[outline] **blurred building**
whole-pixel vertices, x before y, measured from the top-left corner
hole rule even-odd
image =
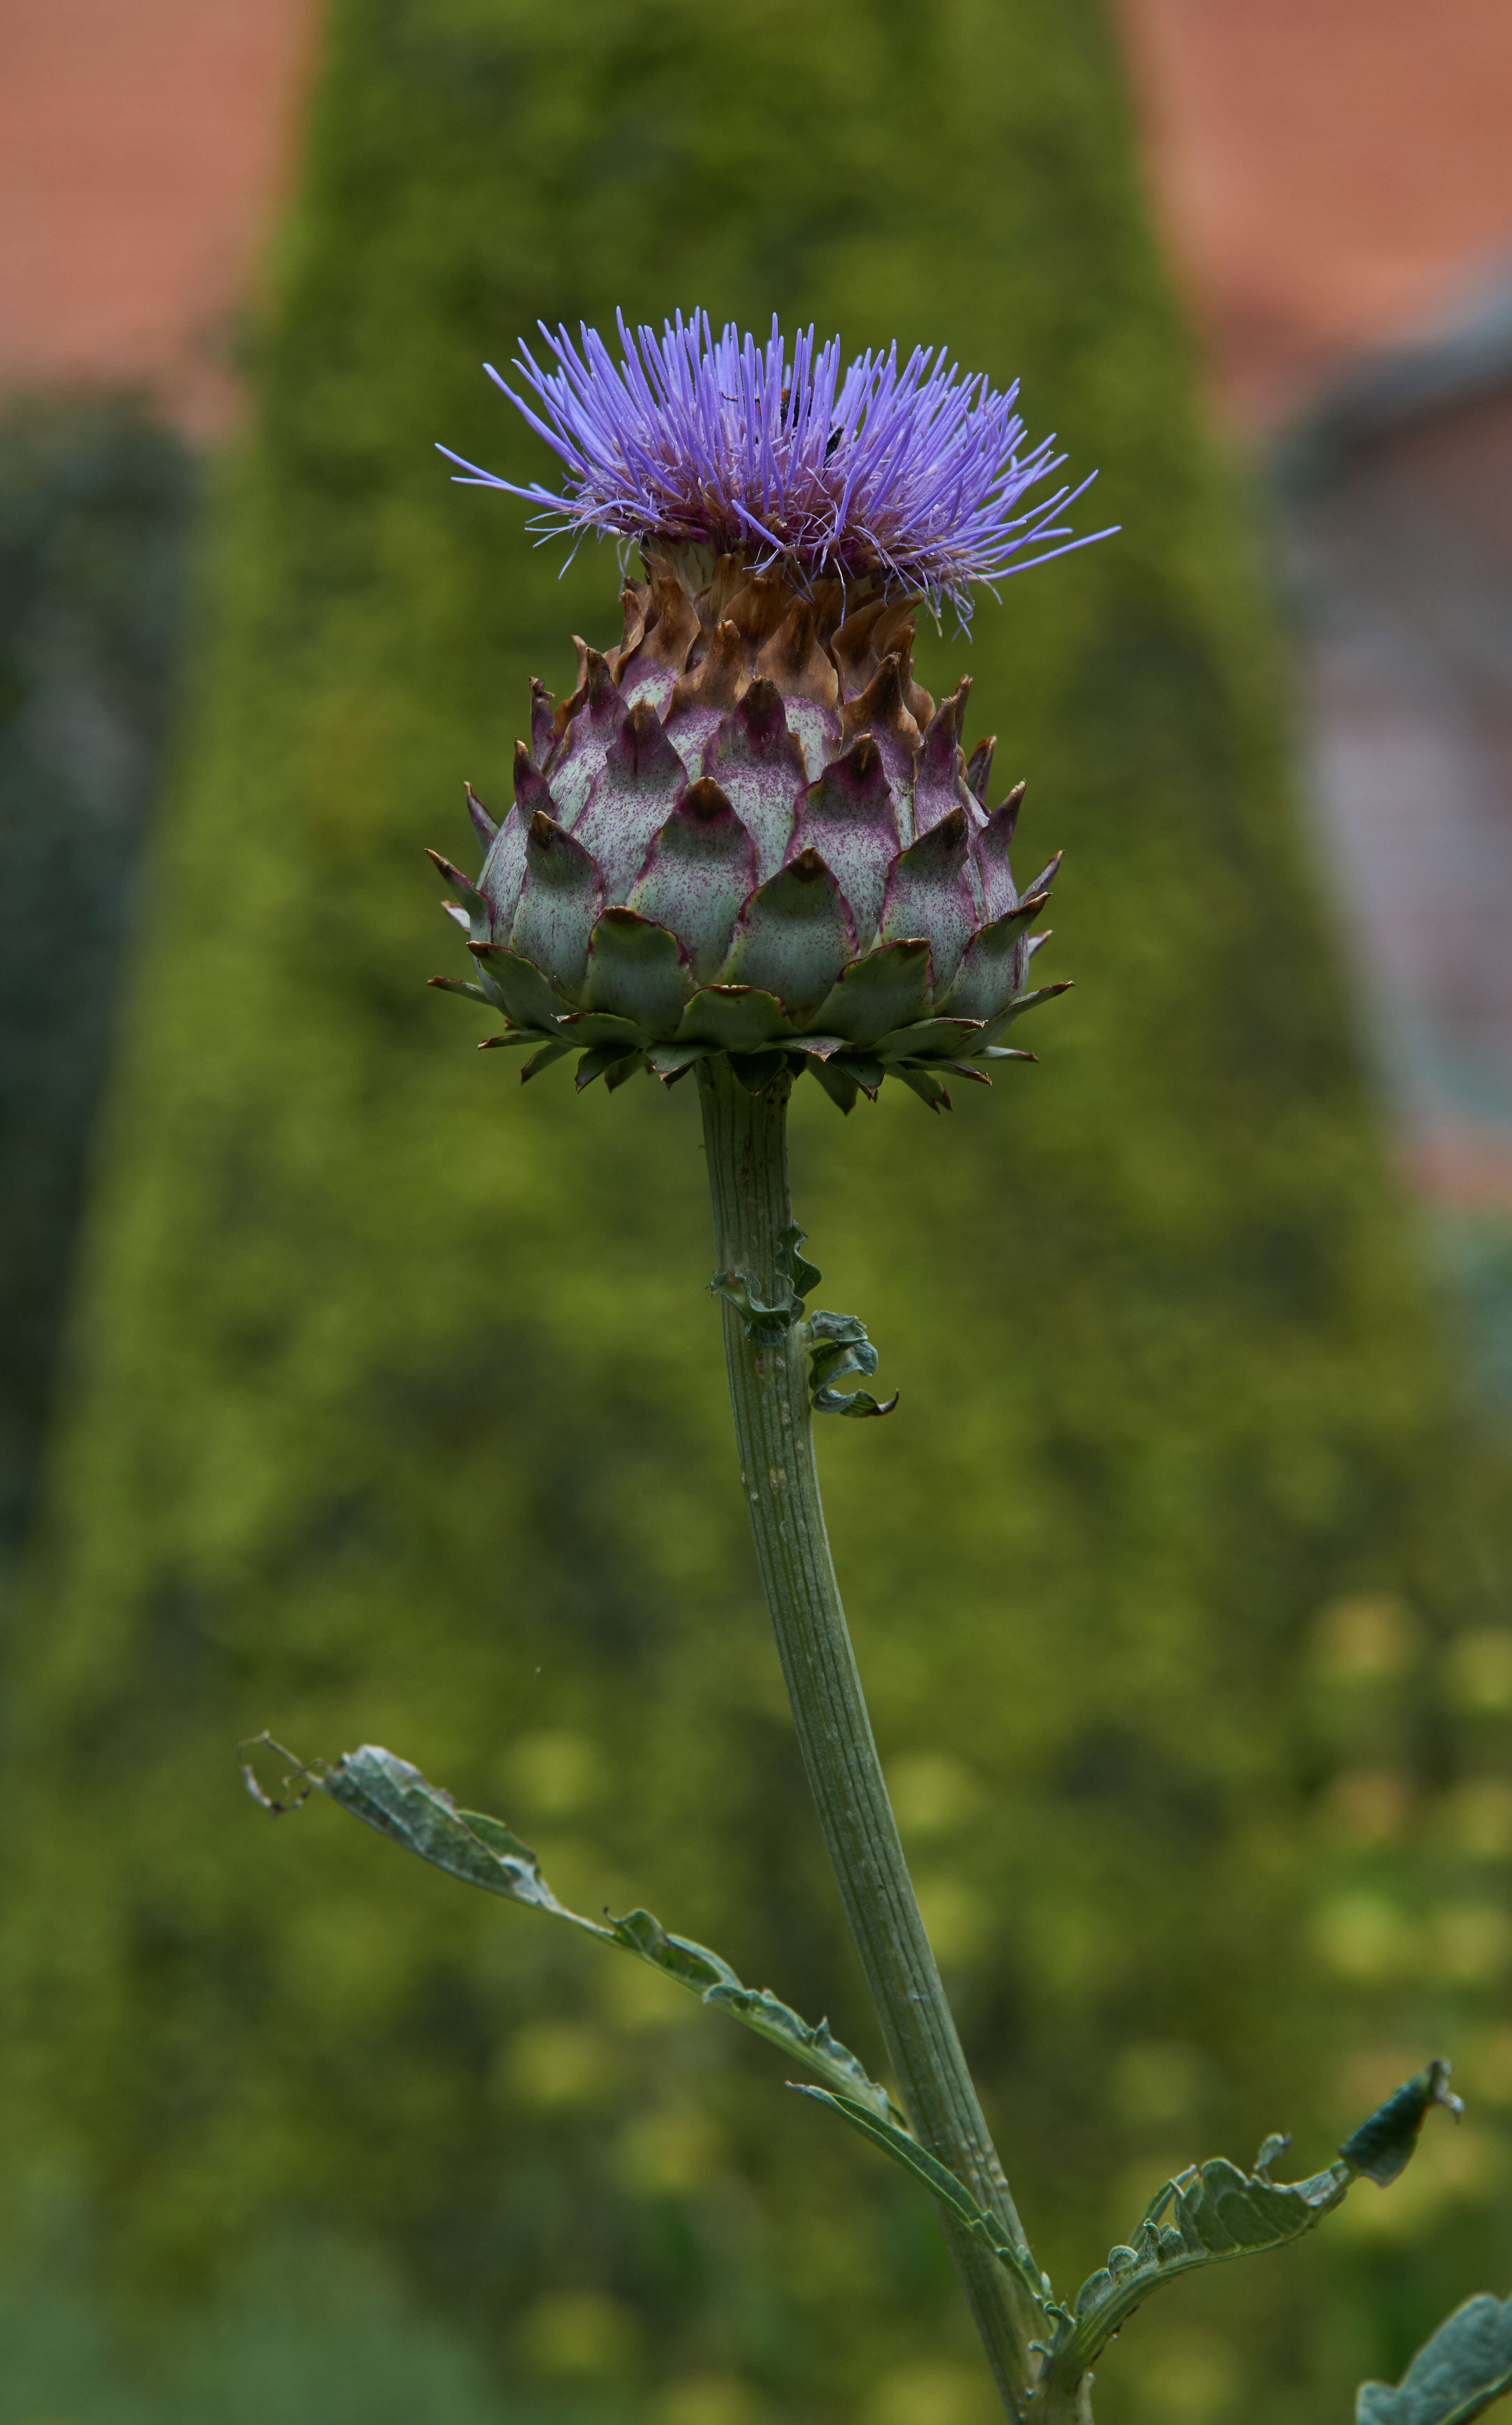
[[[1276,458],[1293,599],[1303,637],[1315,784],[1343,901],[1362,948],[1371,1021],[1400,1116],[1411,1171],[1425,1193],[1455,1207],[1512,1206],[1512,267],[1419,340],[1365,360],[1291,428]]]
[[[1406,1171],[1430,1213],[1432,1241],[1468,1308],[1474,1361],[1498,1398],[1512,1404],[1512,13],[1498,0],[1463,0],[1427,15],[1410,0],[1279,0],[1258,11],[1235,0],[1120,0],[1145,122],[1152,181],[1222,413],[1269,467],[1284,594],[1298,651],[1310,787],[1360,991],[1362,1034],[1394,1112]]]
[[[140,387],[196,436],[218,435],[235,409],[233,369],[236,323],[289,158],[316,12],[314,0],[135,0],[126,8],[90,0],[7,0],[0,8],[0,388]]]
[[[1218,402],[1231,426],[1263,433],[1302,410],[1346,364],[1417,328],[1512,242],[1512,14],[1502,0],[1455,0],[1429,11],[1416,0],[1272,0],[1263,8],[1239,0],[1116,0],[1144,122],[1151,181]]]

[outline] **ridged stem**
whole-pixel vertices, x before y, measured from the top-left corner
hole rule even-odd
[[[743,1488],[802,1755],[851,1934],[875,2004],[903,2106],[919,2141],[1025,2246],[1022,2229],[982,2113],[922,1919],[887,1793],[839,1593],[820,1501],[804,1348],[794,1331],[776,1343],[754,1344],[738,1309],[722,1305],[726,1357]],[[720,1055],[699,1064],[718,1270],[746,1275],[763,1303],[780,1299],[778,1252],[791,1215],[786,1156],[787,1080],[752,1096]],[[1033,2383],[1030,2303],[1000,2262],[944,2208],[940,2210],[947,2240],[1008,2414],[1018,2418]]]

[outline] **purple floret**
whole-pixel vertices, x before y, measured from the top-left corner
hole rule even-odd
[[[532,528],[744,553],[760,569],[780,568],[803,586],[819,576],[878,580],[969,615],[971,584],[989,585],[1109,533],[1075,538],[1060,519],[1091,481],[1024,502],[1064,461],[1048,438],[1026,451],[1015,384],[1004,393],[921,347],[900,368],[895,345],[883,357],[867,352],[843,370],[838,338],[816,348],[812,328],[796,335],[790,357],[775,319],[764,348],[730,323],[716,339],[706,313],[632,332],[617,315],[623,359],[617,363],[595,329],[541,331],[558,367],[542,369],[523,345],[515,364],[539,412],[489,366],[489,375],[567,466],[562,490],[506,481],[443,448],[466,481],[503,490],[542,509]]]

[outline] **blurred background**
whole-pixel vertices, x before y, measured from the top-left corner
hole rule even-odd
[[[692,1106],[648,1086],[578,1101],[474,1057],[471,1015],[422,985],[449,956],[421,848],[462,849],[461,778],[498,806],[530,675],[569,683],[571,633],[617,630],[613,561],[534,554],[508,502],[447,486],[432,441],[530,477],[542,458],[480,376],[539,317],[813,317],[850,344],[941,342],[1056,430],[1122,537],[984,600],[972,642],[931,640],[925,680],[968,665],[1005,784],[1026,776],[1029,863],[1067,846],[1041,1061],[921,1142],[921,1105],[795,1106],[797,1199],[833,1301],[863,1310],[903,1414],[822,1443],[833,1533],[901,1822],[988,2105],[1044,2261],[1073,2286],[1178,2164],[1291,2128],[1305,2172],[1429,2051],[1451,2054],[1471,2114],[1289,2255],[1167,2292],[1099,2369],[1106,2425],[1342,2421],[1460,2297],[1512,2278],[1512,19],[1491,0],[936,0],[732,1],[539,0],[0,0],[0,1519],[8,1855],[0,1918],[0,2424],[988,2425],[992,2404],[925,2206],[661,1983],[423,1871],[322,1805],[273,1824],[241,1794],[234,1745],[265,1725],[307,1757],[380,1740],[527,1835],[579,1907],[646,1905],[875,2051],[794,1754],[733,1483]]]

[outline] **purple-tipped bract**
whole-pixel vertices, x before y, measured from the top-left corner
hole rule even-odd
[[[543,369],[523,345],[515,365],[539,411],[490,367],[490,376],[564,461],[567,476],[560,491],[504,480],[445,449],[465,480],[504,490],[541,508],[539,528],[743,554],[754,570],[776,569],[802,588],[820,576],[905,589],[970,617],[971,590],[1108,534],[1074,537],[1061,519],[1090,481],[1028,501],[1063,463],[1050,438],[1027,448],[1014,385],[1005,393],[922,347],[900,366],[895,348],[843,365],[838,338],[817,346],[812,327],[787,347],[775,321],[764,347],[729,323],[716,338],[703,311],[654,329],[618,323],[623,358],[617,363],[597,330],[542,332],[557,366]]]

